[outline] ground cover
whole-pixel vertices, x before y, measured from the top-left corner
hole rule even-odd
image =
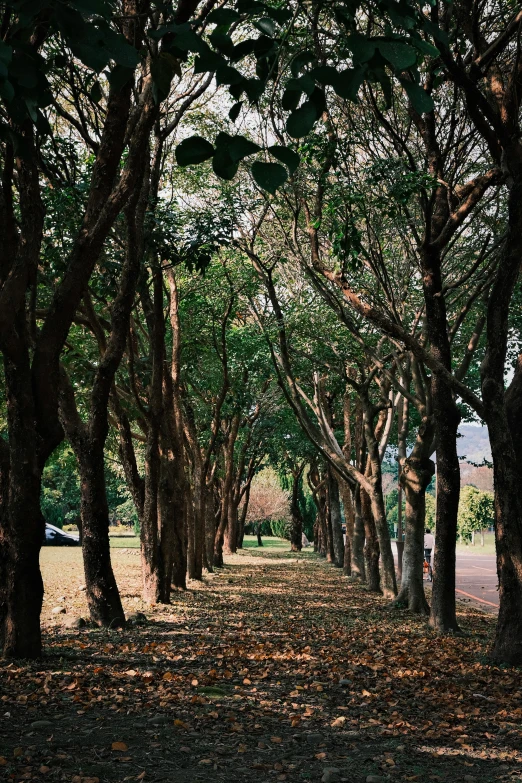
[[[522,768],[522,684],[520,671],[491,666],[486,656],[496,619],[468,606],[458,609],[465,637],[436,637],[423,620],[389,610],[387,602],[365,592],[308,550],[297,557],[284,550],[284,543],[262,549],[249,548],[228,559],[225,568],[184,592],[175,594],[171,606],[150,608],[141,603],[138,550],[116,548],[112,555],[126,613],[143,613],[128,630],[68,629],[62,624],[86,613],[79,549],[44,548],[41,556],[47,598],[44,603],[45,658],[37,663],[0,662],[0,775],[9,780],[68,781],[72,783],[112,783],[135,780],[193,783],[200,781],[312,781],[362,783],[366,781],[490,781],[519,779]]]

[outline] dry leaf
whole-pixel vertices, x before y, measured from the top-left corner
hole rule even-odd
[[[113,751],[126,751],[128,748],[127,744],[123,742],[117,741],[113,742],[111,747]]]

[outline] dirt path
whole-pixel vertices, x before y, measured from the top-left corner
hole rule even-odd
[[[232,558],[223,571],[183,594],[177,594],[171,607],[150,609],[140,604],[138,556],[122,551],[113,552],[126,610],[144,610],[148,621],[125,632],[92,629],[64,630],[59,623],[82,609],[80,557],[74,549],[44,554],[46,659],[36,665],[0,664],[0,779],[85,783],[139,780],[190,783],[202,781],[261,783],[286,780],[361,783],[368,780],[469,781],[517,780],[522,770],[521,749],[522,684],[520,672],[490,667],[485,657],[495,619],[464,605],[460,616],[467,638],[437,638],[422,621],[387,609],[386,602],[349,583],[338,571],[309,553],[299,558],[268,549],[261,551],[248,550]],[[53,607],[66,605],[66,616],[52,615]]]

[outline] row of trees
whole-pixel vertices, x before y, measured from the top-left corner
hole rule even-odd
[[[497,660],[520,663],[522,631],[522,508],[518,492],[521,467],[520,248],[519,19],[509,4],[432,3],[429,13],[410,3],[322,4],[208,3],[85,2],[78,4],[3,3],[1,49],[0,345],[3,367],[0,454],[0,625],[5,655],[35,657],[42,651],[39,621],[43,592],[38,560],[42,540],[41,483],[46,464],[65,440],[74,453],[80,480],[83,552],[90,616],[104,626],[125,622],[110,559],[105,457],[117,455],[140,525],[144,598],[168,603],[171,591],[221,564],[242,542],[252,479],[266,461],[287,479],[291,500],[291,545],[301,548],[302,483],[306,476],[317,510],[314,540],[319,551],[348,574],[413,612],[426,613],[439,632],[458,632],[455,601],[455,550],[460,488],[457,430],[462,417],[478,417],[488,425],[495,476],[495,522],[501,609],[493,652]],[[383,462],[395,447],[405,501],[405,546],[400,586],[397,581],[383,491]],[[435,574],[430,608],[422,583],[422,545],[428,488],[437,455]],[[342,508],[348,533],[342,542]]]

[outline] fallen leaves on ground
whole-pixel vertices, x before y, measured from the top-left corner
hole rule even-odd
[[[383,780],[477,781],[516,780],[522,771],[522,685],[520,672],[491,665],[486,658],[496,619],[466,605],[459,617],[467,636],[438,638],[422,619],[389,609],[388,603],[350,582],[312,553],[296,557],[280,552],[244,552],[231,558],[225,569],[182,593],[174,593],[172,606],[147,608],[139,600],[139,558],[113,550],[115,569],[126,611],[146,611],[148,623],[123,631],[98,629],[66,630],[50,618],[56,595],[65,595],[67,607],[84,614],[85,593],[73,587],[82,583],[81,552],[59,551],[65,569],[56,569],[56,554],[43,550],[46,605],[45,659],[34,663],[0,662],[0,765],[6,780],[87,783],[141,780],[223,781],[319,781],[323,779],[364,783],[370,775]],[[72,586],[69,595],[64,588],[63,573]]]

